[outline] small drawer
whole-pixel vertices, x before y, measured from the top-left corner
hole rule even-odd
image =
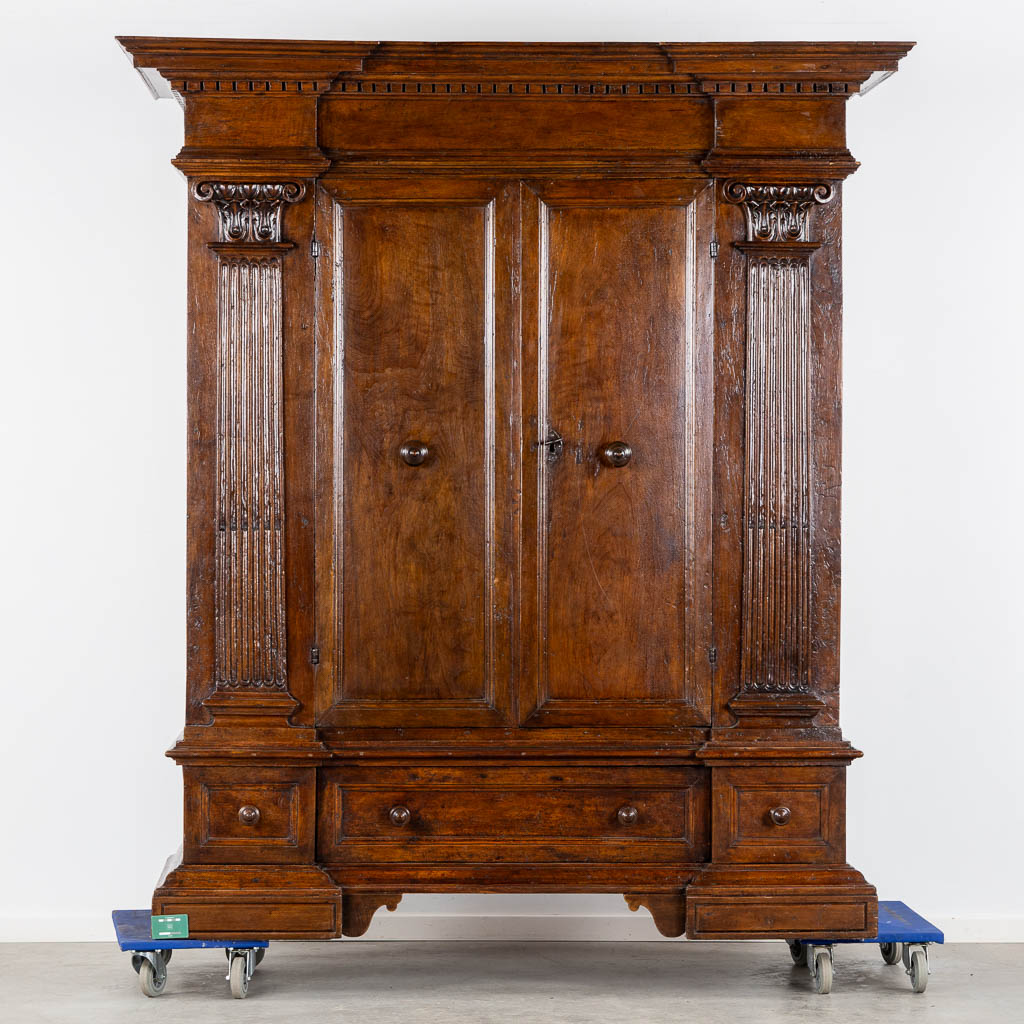
[[[705,769],[649,767],[544,769],[514,766],[481,768],[434,767],[416,768],[381,767],[371,771],[357,766],[323,771],[319,812],[319,854],[324,861],[554,861],[595,861],[694,862],[702,859],[707,848],[707,786]]]
[[[715,862],[752,863],[841,863],[845,861],[845,767],[772,767],[717,768],[713,770],[712,852]]]
[[[187,863],[276,863],[312,860],[314,845],[314,815],[315,769],[283,769],[239,767],[185,768],[185,834],[184,853]]]

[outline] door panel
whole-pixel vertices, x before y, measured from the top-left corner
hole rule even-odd
[[[707,202],[685,183],[657,182],[604,184],[584,182],[548,185],[532,199],[536,220],[526,211],[523,225],[535,225],[535,237],[524,228],[524,281],[531,281],[536,294],[524,296],[524,307],[537,309],[535,326],[536,354],[524,361],[536,376],[524,380],[526,421],[539,443],[532,472],[524,474],[530,492],[528,519],[536,529],[526,579],[535,584],[524,598],[524,691],[520,717],[528,725],[647,726],[697,724],[708,721],[707,595],[710,572],[707,526],[710,465],[707,375],[709,324],[697,312],[708,315],[706,258]]]
[[[323,725],[414,726],[501,724],[508,701],[510,589],[508,484],[497,481],[496,443],[508,452],[510,384],[507,337],[495,338],[495,194],[479,185],[451,186],[383,183],[338,185],[336,197],[321,204],[331,224],[329,242],[333,255],[333,358],[321,373],[327,393],[318,402],[322,419],[330,419],[331,443],[318,446],[327,458],[323,469],[318,576],[331,576],[332,589],[321,597],[321,628],[330,641],[317,677],[329,679],[321,694],[319,721]]]

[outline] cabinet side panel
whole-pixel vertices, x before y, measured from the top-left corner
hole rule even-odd
[[[187,618],[186,622],[187,674],[186,723],[202,724],[210,719],[201,704],[214,690],[214,625],[216,454],[218,359],[217,354],[217,260],[206,244],[217,234],[217,215],[211,204],[188,199],[188,329],[187,360],[188,401],[187,476]]]
[[[811,688],[827,705],[816,721],[821,726],[839,726],[840,603],[842,386],[842,280],[841,259],[842,187],[836,184],[834,199],[816,211],[815,230],[822,245],[811,261],[812,316],[810,345],[811,469],[811,582],[810,627],[812,642],[810,657]]]

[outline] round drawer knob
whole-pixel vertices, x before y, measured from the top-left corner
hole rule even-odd
[[[412,466],[418,466],[424,463],[429,453],[428,447],[424,442],[416,440],[410,440],[401,445],[399,452],[401,457],[406,464]]]
[[[389,810],[389,818],[391,823],[397,827],[401,827],[407,824],[411,817],[410,811],[407,807],[400,805],[396,805]]]
[[[605,445],[601,450],[601,458],[608,465],[614,468],[619,468],[624,466],[630,461],[632,454],[632,448],[626,443],[621,441],[617,441]]]
[[[261,816],[260,811],[256,806],[250,805],[243,805],[238,812],[238,818],[243,824],[251,826],[256,825],[259,821]]]
[[[633,805],[624,805],[617,811],[617,818],[620,824],[626,826],[630,826],[636,823],[639,817],[638,810]]]
[[[790,807],[782,806],[772,808],[769,812],[769,816],[771,820],[775,825],[780,826],[786,825],[790,821],[791,815]]]

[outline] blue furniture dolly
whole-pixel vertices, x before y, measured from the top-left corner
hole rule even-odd
[[[941,931],[901,902],[880,900],[878,910],[878,933],[873,939],[847,939],[797,938],[787,941],[794,964],[807,966],[819,994],[829,994],[833,981],[833,947],[838,944],[861,943],[878,943],[885,963],[894,965],[902,961],[916,994],[926,990],[929,972],[928,947],[933,943],[944,943],[944,936]],[[152,939],[150,911],[146,910],[114,910],[112,916],[120,950],[132,952],[132,966],[138,974],[142,992],[149,997],[161,996],[166,986],[167,966],[174,949],[207,948],[224,948],[229,964],[227,978],[234,998],[246,998],[250,980],[258,964],[263,960],[269,943],[265,940],[201,939]]]
[[[794,964],[807,966],[819,994],[827,994],[831,991],[833,978],[833,946],[842,943],[879,943],[883,960],[888,964],[894,965],[902,961],[915,993],[924,992],[927,986],[929,971],[928,948],[931,943],[944,943],[944,935],[940,930],[901,902],[895,901],[880,901],[878,905],[878,933],[874,939],[851,940],[795,939],[789,940],[789,947]]]
[[[149,997],[159,997],[165,990],[168,964],[174,949],[224,948],[228,963],[227,977],[232,995],[240,999],[246,997],[250,980],[258,964],[263,960],[269,943],[265,940],[199,939],[152,938],[150,910],[113,910],[112,918],[120,950],[132,952],[132,966],[138,974],[142,992]]]

